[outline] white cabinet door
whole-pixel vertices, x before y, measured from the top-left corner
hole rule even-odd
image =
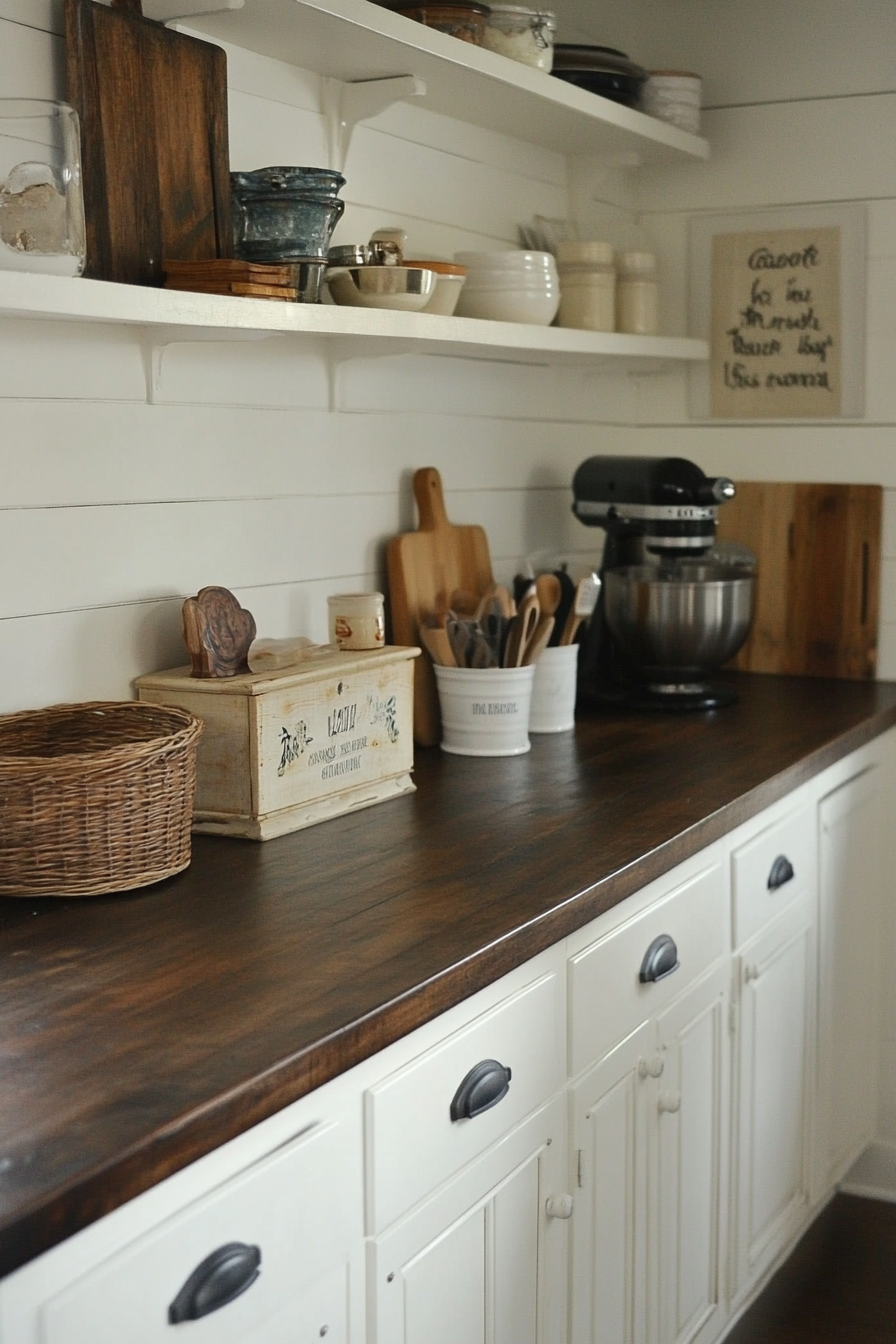
[[[572,1344],[644,1344],[646,1337],[646,1254],[647,1196],[646,1081],[663,1063],[654,1047],[654,1026],[647,1022],[618,1045],[579,1082],[572,1094],[572,1140],[576,1181],[576,1207],[572,1223]]]
[[[557,1096],[370,1245],[369,1286],[372,1308],[369,1344],[557,1344],[565,1335],[566,1297],[565,1290],[566,1218],[548,1215],[548,1198],[566,1193],[565,1097]]]
[[[819,809],[820,837],[819,872],[819,1070],[818,1195],[830,1190],[874,1135],[876,1109],[878,966],[882,831],[880,799],[882,771],[874,766],[822,799]]]
[[[580,1185],[572,1229],[572,1344],[679,1344],[712,1338],[721,1328],[724,1309],[719,1256],[719,1235],[727,1159],[725,1148],[727,1079],[725,1033],[729,972],[725,962],[676,999],[655,1021],[648,1022],[620,1043],[579,1082],[573,1092],[573,1142]]]
[[[655,1131],[652,1178],[649,1185],[650,1223],[656,1242],[649,1247],[651,1313],[650,1338],[661,1344],[685,1344],[713,1339],[721,1330],[724,1312],[724,1294],[719,1250],[722,1208],[727,1169],[727,1107],[728,1079],[726,1037],[729,971],[724,964],[683,994],[657,1021],[657,1048],[664,1070],[650,1085],[651,1126]]]
[[[738,1024],[734,1139],[735,1189],[732,1228],[732,1298],[741,1299],[801,1226],[809,1206],[809,1122],[810,1072],[813,1024],[815,944],[812,900],[804,900],[744,948],[735,962]]]

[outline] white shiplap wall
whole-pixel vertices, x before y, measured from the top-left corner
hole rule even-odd
[[[569,483],[576,464],[594,450],[625,451],[633,441],[634,387],[624,377],[421,356],[353,359],[331,368],[323,344],[309,338],[168,347],[163,359],[161,395],[152,406],[146,401],[146,349],[136,331],[8,319],[0,324],[0,574],[0,712],[67,699],[128,696],[135,674],[183,662],[179,614],[183,597],[209,582],[230,586],[254,613],[261,634],[303,633],[325,639],[326,593],[346,588],[382,586],[385,539],[415,524],[410,485],[413,468],[430,463],[441,468],[453,519],[481,522],[488,530],[496,571],[508,578],[519,556],[544,546],[589,546],[593,540],[569,515]],[[365,239],[374,227],[394,222],[407,228],[413,252],[450,257],[459,248],[513,245],[518,221],[567,213],[567,165],[562,156],[403,105],[357,129],[346,167],[346,210],[335,240]],[[234,167],[326,162],[318,78],[289,66],[231,48],[229,63],[231,158]],[[0,96],[62,96],[61,7],[41,0],[0,0]]]
[[[864,0],[846,7],[837,0],[752,0],[744,5],[725,0],[641,0],[640,19],[644,62],[701,71],[705,92],[704,129],[713,147],[709,162],[642,174],[639,184],[642,226],[655,241],[663,264],[664,320],[672,329],[687,323],[687,232],[689,219],[698,214],[813,204],[860,203],[868,220],[865,413],[860,421],[730,423],[692,420],[688,414],[686,377],[642,381],[638,400],[639,444],[644,452],[669,451],[696,458],[708,471],[728,473],[735,479],[828,480],[881,483],[886,487],[879,676],[896,678],[896,382],[892,372],[896,358],[896,163],[891,150],[896,122],[896,8],[887,0]]]

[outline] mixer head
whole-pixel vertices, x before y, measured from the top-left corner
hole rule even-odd
[[[648,551],[668,557],[701,555],[714,544],[719,504],[735,495],[735,486],[727,477],[710,478],[695,464],[684,458],[593,457],[580,464],[573,479],[574,513],[585,525],[602,527],[613,539],[641,538]]]

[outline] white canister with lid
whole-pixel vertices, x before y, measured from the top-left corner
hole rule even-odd
[[[615,306],[616,274],[612,245],[595,240],[581,242],[568,240],[559,242],[557,256],[561,295],[557,322],[560,327],[609,332],[615,330],[616,318]]]
[[[328,597],[329,631],[330,641],[344,650],[365,650],[383,648],[385,644],[384,598],[381,592],[372,591],[335,594]]]
[[[552,12],[518,5],[500,4],[491,6],[482,41],[482,47],[517,61],[548,72],[552,70],[553,60],[554,35],[557,27],[557,17]]]
[[[655,255],[649,252],[635,251],[626,251],[618,253],[616,259],[617,281],[616,291],[617,331],[637,335],[656,335],[659,329],[659,298]]]

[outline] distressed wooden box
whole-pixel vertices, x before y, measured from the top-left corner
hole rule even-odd
[[[413,660],[419,649],[390,646],[367,652],[335,652],[280,673],[247,674],[228,679],[202,680],[191,678],[187,667],[141,676],[136,681],[138,699],[186,708],[204,721],[205,729],[199,745],[197,787],[193,830],[262,840],[276,836],[415,790],[410,775],[413,765]]]

